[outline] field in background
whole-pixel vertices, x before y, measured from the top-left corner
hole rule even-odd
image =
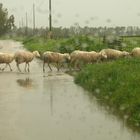
[[[125,50],[130,52],[133,48],[138,47],[140,47],[140,37],[125,37],[121,38],[121,43],[117,44],[119,43],[113,42],[114,43],[103,42],[103,38],[99,37],[85,36],[76,36],[66,39],[57,39],[59,40],[51,39],[46,39],[38,37],[28,38],[23,38],[22,40],[25,47],[26,48],[31,51],[37,50],[41,52],[48,51],[53,51],[65,53],[70,53],[75,50],[79,50],[90,51],[94,50],[95,51],[100,51],[101,49],[108,48],[118,49],[121,50]]]

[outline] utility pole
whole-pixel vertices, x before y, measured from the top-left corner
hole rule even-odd
[[[26,11],[26,32],[25,30],[27,36],[28,33],[28,16]]]
[[[51,40],[52,36],[52,11],[51,0],[49,0],[49,32],[48,36]]]
[[[23,18],[21,20],[21,27],[23,28],[24,27]]]
[[[19,28],[21,28],[21,21],[19,21]]]
[[[35,4],[33,4],[33,36],[35,32]]]

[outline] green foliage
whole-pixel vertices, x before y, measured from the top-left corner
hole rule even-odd
[[[110,45],[106,43],[103,43],[103,38],[99,37],[87,36],[73,36],[75,37],[70,37],[66,39],[53,39],[49,40],[45,38],[39,37],[25,37],[22,39],[21,37],[16,38],[16,40],[22,40],[24,44],[25,48],[29,49],[30,51],[37,50],[41,52],[48,51],[55,51],[63,53],[70,53],[75,50],[93,51],[99,51],[105,48],[109,48],[109,47],[120,50],[124,50],[130,52],[133,48],[138,47],[140,47],[139,45],[140,43],[140,37],[123,37],[121,40],[121,46],[117,45],[116,47],[114,44],[112,46],[108,46]]]
[[[140,47],[139,43],[140,45],[140,37],[123,37],[124,49],[122,50],[130,51],[134,48],[136,47]]]
[[[124,115],[128,115],[128,122],[130,122],[139,126],[140,126],[140,75],[140,71],[139,73],[140,67],[140,59],[130,58],[132,59],[121,59],[116,61],[108,62],[92,65],[87,65],[75,78],[75,82],[79,84],[85,88],[93,93],[98,98],[102,99],[107,102],[110,106],[114,106],[120,113]]]
[[[100,38],[98,38],[90,36],[74,36],[76,37],[72,37],[66,40],[61,43],[59,48],[60,52],[64,52],[62,53],[66,52],[70,53],[75,50],[91,51],[93,50],[98,51],[102,49],[103,48],[108,47],[106,46],[102,43],[102,42]]]
[[[55,51],[59,52],[59,44],[63,41],[61,40],[46,39],[38,37],[34,37],[32,38],[25,38],[23,41],[24,47],[31,51],[37,50],[42,53],[46,51]]]
[[[5,33],[6,33],[14,27],[14,17],[12,14],[8,19],[8,11],[5,7],[4,9],[3,6],[0,2],[0,36],[4,34]]]
[[[31,50],[29,51],[37,50],[42,52],[47,51],[55,51],[63,53],[70,53],[75,50],[79,50],[92,51],[92,50],[99,51],[102,49],[107,47],[102,42],[100,38],[98,38],[87,36],[76,36],[78,37],[73,37],[66,39],[52,40],[54,39],[49,40],[42,38],[39,37],[27,38],[24,39],[23,43],[27,49]]]

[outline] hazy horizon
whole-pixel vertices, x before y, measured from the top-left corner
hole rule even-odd
[[[140,2],[139,0],[135,0],[135,2],[131,0],[104,0],[106,1],[98,0],[82,0],[84,1],[78,0],[69,0],[71,1],[65,0],[52,0],[52,12],[53,26],[58,27],[60,26],[64,27],[68,27],[73,25],[76,23],[83,27],[84,26],[96,27],[101,26],[115,27],[116,26],[139,26],[140,24],[140,10],[139,8]],[[25,1],[19,0],[1,0],[0,4],[1,3],[3,3],[3,6],[8,9],[9,15],[13,14],[15,16],[15,20],[16,26],[21,26],[22,18],[25,25],[25,14],[27,11],[28,17],[28,26],[32,28],[32,16],[33,12],[32,11],[33,3],[35,4],[36,14],[36,26],[39,27],[44,27],[48,26],[48,18],[49,14],[48,10],[49,0],[23,0]]]

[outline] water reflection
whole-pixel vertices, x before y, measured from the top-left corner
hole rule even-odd
[[[17,82],[19,86],[29,89],[33,88],[33,80],[29,78],[25,78],[27,79],[17,79]]]
[[[124,115],[118,110],[112,106],[106,103],[108,102],[104,99],[98,99],[95,95],[90,93],[91,92],[85,91],[86,95],[85,93],[86,98],[87,96],[91,104],[91,107],[96,105],[97,109],[102,111],[107,118],[109,117],[111,119],[115,121],[118,121],[120,123],[120,127],[122,130],[122,131],[126,129],[127,127],[127,129],[132,136],[136,136],[135,135],[137,136],[140,132],[140,128],[138,126],[134,126],[130,123],[128,123],[127,119],[129,119],[129,115]]]

